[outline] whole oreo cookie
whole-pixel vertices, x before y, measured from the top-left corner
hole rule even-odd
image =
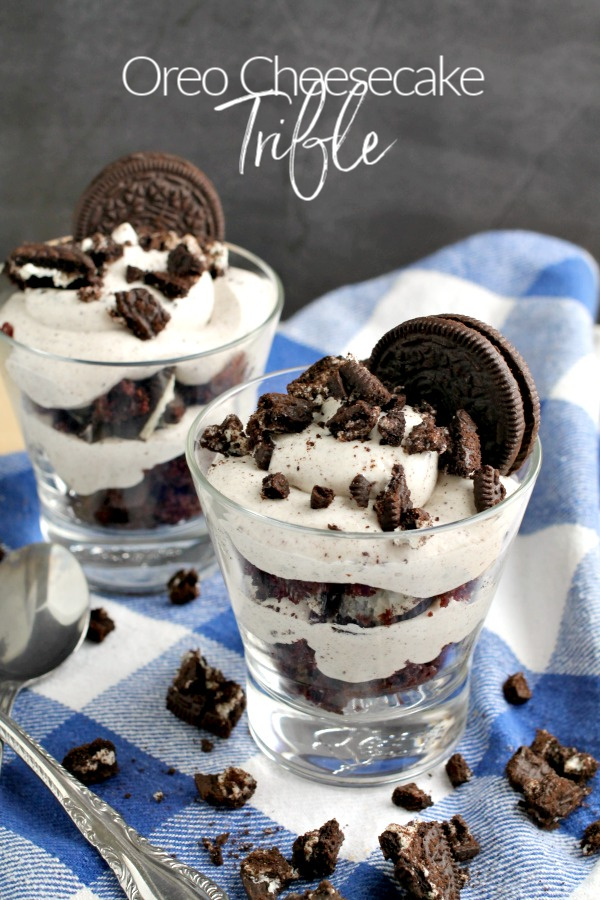
[[[154,232],[175,231],[178,235],[192,234],[198,238],[222,240],[224,236],[224,217],[219,197],[212,183],[204,173],[187,160],[172,154],[156,152],[140,152],[123,157],[109,164],[95,177],[82,194],[74,213],[74,236],[77,241],[98,232],[109,234],[120,224],[128,222],[138,229]]]
[[[483,462],[499,470],[501,474],[508,474],[518,468],[531,450],[539,427],[539,402],[533,381],[525,362],[505,338],[489,325],[467,317],[445,314],[416,318],[400,324],[382,337],[373,350],[367,366],[390,390],[402,386],[410,405],[427,401],[437,409],[437,424],[447,424],[459,409],[465,409],[475,422],[480,436]]]

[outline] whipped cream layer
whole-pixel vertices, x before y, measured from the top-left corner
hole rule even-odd
[[[267,319],[276,304],[276,288],[266,277],[235,267],[228,268],[224,275],[213,279],[208,271],[204,272],[185,296],[169,301],[158,290],[139,281],[127,282],[126,271],[129,266],[152,272],[166,271],[169,250],[143,249],[132,226],[124,225],[113,231],[112,239],[124,246],[123,256],[106,265],[102,280],[102,293],[98,300],[83,303],[76,290],[47,287],[27,287],[12,294],[1,309],[2,320],[11,323],[17,343],[72,361],[33,356],[27,351],[15,345],[7,362],[7,370],[18,385],[32,400],[44,407],[74,408],[88,404],[125,378],[137,380],[151,376],[162,367],[138,365],[145,362],[167,360],[202,353],[208,354],[176,368],[176,376],[183,384],[205,384],[224,367],[235,350],[219,352],[219,348],[252,331]],[[115,293],[143,286],[171,316],[167,326],[150,340],[141,340],[108,312],[115,307]],[[23,265],[20,275],[48,275],[48,269],[31,272]],[[56,271],[53,276],[59,285],[65,275]],[[77,360],[90,361],[79,365]]]

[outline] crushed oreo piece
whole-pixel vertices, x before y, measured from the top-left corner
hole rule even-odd
[[[316,889],[308,889],[302,893],[294,892],[286,896],[285,900],[345,900],[342,896],[328,880],[323,880]]]
[[[382,531],[392,531],[400,527],[403,513],[411,507],[410,492],[406,481],[404,469],[400,463],[393,465],[392,476],[385,490],[378,494],[374,504],[374,509]]]
[[[97,738],[91,742],[71,749],[64,757],[62,763],[63,767],[85,785],[101,783],[116,774],[119,770],[117,762],[115,745],[109,740],[101,738]]]
[[[81,242],[81,248],[93,261],[98,271],[101,273],[105,266],[114,262],[122,257],[124,252],[124,245],[116,241],[109,235],[96,232]]]
[[[202,844],[208,852],[211,863],[216,866],[220,866],[223,865],[223,856],[222,847],[228,840],[231,832],[226,832],[218,835],[212,840],[206,836],[202,838]]]
[[[342,400],[345,396],[345,391],[338,370],[345,360],[341,357],[328,356],[321,359],[312,365],[301,375],[287,386],[288,394],[310,402],[320,404],[331,395]]]
[[[538,826],[547,830],[552,830],[557,827],[561,818],[565,817],[575,810],[589,793],[589,789],[583,787],[566,778],[558,775],[553,771],[541,779],[528,781],[525,785],[523,791],[524,799],[519,804]]]
[[[431,515],[424,509],[417,507],[412,507],[402,511],[400,521],[400,527],[404,530],[413,530],[429,526],[432,521]]]
[[[526,785],[535,780],[540,780],[552,774],[553,770],[551,766],[540,756],[529,747],[521,745],[513,755],[507,764],[506,769],[506,774],[510,785],[516,790],[523,792]]]
[[[266,440],[262,440],[253,448],[253,454],[257,467],[262,470],[268,471],[274,448],[273,442],[268,439]]]
[[[287,478],[281,473],[273,473],[266,476],[262,479],[261,497],[264,499],[284,499],[288,497],[290,492],[290,487]]]
[[[532,698],[532,693],[527,681],[523,672],[517,672],[510,676],[504,683],[502,688],[504,696],[507,702],[513,705],[522,705]]]
[[[344,840],[344,834],[335,818],[326,822],[319,828],[298,836],[294,842],[292,849],[292,864],[304,878],[309,879],[331,875],[335,869],[340,848]]]
[[[337,440],[346,442],[351,441],[366,441],[369,437],[372,430],[375,426],[381,410],[378,406],[372,406],[362,399],[350,404],[342,404],[331,418],[327,421],[326,425]]]
[[[321,509],[329,507],[333,500],[335,495],[333,489],[315,484],[311,490],[310,505],[312,509]]]
[[[80,301],[85,303],[98,301],[102,295],[102,286],[99,282],[95,284],[84,286],[79,288],[77,294]]]
[[[144,282],[145,271],[137,266],[129,265],[128,264],[125,275],[127,283],[132,283],[136,281]]]
[[[467,875],[459,867],[453,853],[442,823],[433,821],[427,822],[418,822],[412,821],[405,825],[391,824],[378,838],[384,858],[392,861],[396,878],[402,888],[415,900],[430,900],[434,898],[441,900],[458,900],[461,890],[467,879]]]
[[[406,425],[403,404],[396,403],[387,413],[378,420],[377,428],[381,436],[380,440],[380,444],[393,446],[397,447],[401,445],[404,438]]]
[[[122,319],[130,331],[141,340],[148,340],[155,336],[163,330],[171,318],[169,313],[162,307],[161,303],[144,288],[135,288],[129,291],[115,292],[116,307],[111,312],[114,318]]]
[[[449,443],[448,449],[442,458],[442,468],[450,474],[454,474],[463,477],[469,477],[482,466],[480,440],[476,424],[471,417],[464,409],[459,409],[448,425]]]
[[[600,852],[600,820],[597,820],[586,827],[581,840],[581,848],[584,856],[588,856]]]
[[[246,706],[246,698],[242,687],[234,681],[226,679],[220,670],[209,665],[204,657],[197,650],[186,653],[183,658],[178,672],[168,691],[166,703],[168,709],[179,718],[188,723],[204,729],[220,737],[228,738],[241,716]]]
[[[86,640],[96,643],[102,642],[110,632],[115,629],[115,623],[103,607],[91,609],[88,630],[86,634]]]
[[[145,271],[143,278],[144,284],[152,287],[159,291],[167,300],[175,300],[187,296],[191,288],[197,279],[197,276],[188,276],[184,277],[173,274],[169,272],[157,271]]]
[[[430,795],[417,786],[416,782],[412,782],[407,784],[397,785],[394,789],[392,795],[392,801],[395,805],[403,808],[409,811],[420,811],[432,805],[433,801]]]
[[[425,452],[436,452],[443,455],[448,447],[448,432],[446,428],[437,426],[435,420],[431,414],[425,413],[423,417],[422,421],[414,426],[409,433],[404,442],[404,448],[408,454],[417,454]]]
[[[347,396],[352,399],[362,399],[374,405],[384,406],[392,399],[389,391],[375,375],[369,371],[366,366],[354,359],[348,359],[338,368],[338,373],[346,390]]]
[[[495,469],[491,466],[485,465],[474,472],[473,476],[474,498],[475,508],[479,512],[492,507],[502,501],[506,495],[506,490],[500,479],[499,469]]]
[[[466,822],[462,816],[457,814],[452,817],[449,821],[444,821],[442,825],[453,855],[458,862],[462,862],[467,861],[475,857],[480,851],[480,844],[473,836]]]
[[[231,809],[239,809],[251,798],[255,791],[257,784],[252,775],[240,768],[231,766],[227,768],[221,773],[211,774],[198,773],[194,774],[194,780],[198,793],[203,800],[212,806]]]
[[[337,525],[333,523],[328,523],[327,528],[332,531],[341,531],[344,529],[342,529]]]
[[[167,259],[167,271],[171,274],[180,277],[184,277],[193,276],[197,278],[202,275],[205,270],[205,265],[203,259],[196,254],[192,253],[185,243],[180,243],[174,249],[169,252]]]
[[[445,769],[449,779],[453,787],[457,787],[469,781],[472,777],[472,771],[461,753],[455,753],[446,761]]]
[[[298,877],[297,873],[284,858],[278,848],[274,847],[269,849],[255,849],[241,862],[240,869],[241,880],[249,900],[270,900],[277,895],[294,880]]]
[[[544,729],[538,729],[534,740],[531,745],[531,749],[540,756],[560,775],[577,782],[586,782],[596,774],[598,767],[598,761],[590,754],[572,747],[563,746],[558,739]]]
[[[351,480],[349,487],[350,494],[356,503],[360,508],[367,508],[368,506],[370,494],[374,483],[369,481],[363,475],[359,473]]]
[[[200,588],[198,571],[194,568],[188,569],[181,569],[175,572],[167,582],[167,589],[170,602],[175,605],[184,605],[194,600],[200,596]]]
[[[302,398],[273,392],[262,395],[258,401],[257,410],[249,418],[246,430],[252,447],[265,440],[269,434],[284,433],[298,433],[304,430],[313,420],[313,408],[310,402]]]
[[[237,415],[229,414],[220,425],[211,425],[206,427],[200,439],[200,447],[229,456],[244,456],[248,451],[248,440],[241,421]]]
[[[211,753],[214,748],[214,742],[207,738],[202,738],[200,743],[201,751],[205,753]]]
[[[5,271],[9,278],[20,287],[50,287],[58,289],[74,289],[95,284],[97,280],[96,266],[91,258],[73,243],[48,244],[42,243],[24,243],[13,250],[6,262]]]

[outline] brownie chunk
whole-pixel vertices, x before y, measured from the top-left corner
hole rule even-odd
[[[297,873],[284,858],[278,848],[274,847],[269,849],[255,849],[242,862],[240,868],[241,880],[249,900],[270,900],[277,895],[294,880],[298,877]]]
[[[115,629],[115,624],[103,607],[91,609],[88,630],[86,634],[86,640],[98,643],[102,642],[110,632]]]
[[[448,760],[445,767],[449,779],[451,783],[455,788],[467,782],[471,779],[473,773],[463,756],[459,753],[454,753]]]
[[[392,801],[395,805],[410,811],[420,811],[432,805],[433,803],[431,796],[418,787],[416,783],[412,782],[404,785],[399,785],[394,788],[392,795]]]
[[[308,889],[302,893],[294,892],[286,896],[285,900],[345,900],[328,880],[324,880],[314,889]]]
[[[168,594],[170,602],[175,605],[184,605],[194,600],[200,595],[199,576],[195,567],[187,570],[181,569],[174,573],[167,583]]]
[[[257,784],[254,777],[239,767],[229,767],[220,773],[214,774],[195,773],[194,779],[197,790],[201,798],[212,806],[233,809],[241,808],[254,794]]]
[[[514,705],[522,705],[532,698],[532,693],[527,681],[523,672],[517,672],[509,677],[503,684],[503,693],[507,702]]]
[[[302,877],[309,879],[331,875],[335,869],[339,850],[344,840],[344,835],[336,819],[331,819],[319,828],[308,832],[296,838],[292,850],[292,865],[296,867]]]
[[[220,670],[209,665],[197,649],[184,654],[178,673],[168,691],[166,703],[168,709],[179,718],[191,724],[204,729],[220,737],[228,738],[246,707],[246,698],[242,687],[234,681],[226,679]]]
[[[568,779],[558,775],[553,771],[541,779],[528,781],[523,788],[524,800],[519,804],[539,827],[548,830],[556,829],[560,819],[568,815],[576,809],[590,791]]]
[[[449,821],[444,821],[442,825],[454,857],[458,862],[462,862],[472,859],[479,853],[481,848],[479,843],[472,834],[466,822],[462,816],[458,815],[454,815]]]
[[[62,762],[63,767],[85,785],[100,783],[115,775],[118,771],[115,746],[110,740],[98,738],[89,743],[73,748],[66,754]]]
[[[312,509],[320,509],[327,508],[333,501],[334,497],[334,493],[333,489],[315,484],[311,490],[310,505]]]
[[[266,476],[262,479],[261,497],[264,499],[284,499],[289,496],[290,488],[287,478],[281,473],[273,473]]]
[[[600,820],[597,820],[586,827],[581,840],[581,846],[583,855],[588,856],[600,852]]]
[[[415,900],[458,900],[461,890],[467,879],[467,875],[459,868],[441,822],[417,822],[413,821],[405,825],[392,824],[378,837],[384,858],[393,862],[396,879],[409,896]]]

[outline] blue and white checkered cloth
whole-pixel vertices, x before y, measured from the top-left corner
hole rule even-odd
[[[600,755],[600,591],[598,457],[599,366],[594,343],[598,269],[582,249],[550,237],[515,231],[479,234],[406,269],[333,292],[297,314],[279,330],[268,368],[310,363],[324,352],[367,354],[377,338],[400,321],[416,315],[453,311],[475,316],[500,328],[528,360],[542,398],[541,435],[545,456],[542,472],[476,652],[471,707],[466,735],[459,748],[475,772],[473,780],[453,791],[442,768],[418,780],[436,802],[421,815],[427,819],[463,814],[480,841],[483,851],[472,863],[464,900],[596,900],[600,895],[600,861],[582,856],[579,843],[584,827],[600,816],[600,783],[596,783],[586,803],[552,832],[542,832],[517,809],[518,795],[507,785],[503,768],[517,746],[531,743],[536,727],[546,727],[563,742]],[[295,836],[336,816],[346,836],[332,881],[347,900],[396,897],[390,865],[383,861],[376,836],[390,823],[414,818],[391,804],[391,787],[353,789],[315,786],[280,770],[256,750],[243,718],[228,741],[216,741],[212,754],[201,753],[199,732],[172,716],[164,707],[165,692],[184,651],[196,646],[229,677],[244,680],[242,647],[220,575],[204,581],[200,600],[183,607],[172,607],[165,596],[101,600],[118,625],[101,646],[86,644],[54,676],[19,695],[13,716],[59,760],[70,747],[103,735],[116,743],[121,773],[95,789],[144,835],[221,882],[234,900],[245,897],[238,877],[240,848],[226,843],[222,868],[213,868],[200,838],[228,831],[242,842],[289,851]],[[112,874],[76,830],[52,796],[13,754],[7,751],[0,781],[0,897],[4,900],[107,900],[123,896]],[[24,453],[0,458],[0,539],[13,548],[39,538],[33,476]],[[195,800],[194,771],[219,771],[232,763],[253,772],[259,784],[251,803],[239,811],[218,811]],[[508,674],[523,669],[533,687],[533,699],[523,707],[508,706],[500,688]],[[164,791],[160,804],[152,795]]]

